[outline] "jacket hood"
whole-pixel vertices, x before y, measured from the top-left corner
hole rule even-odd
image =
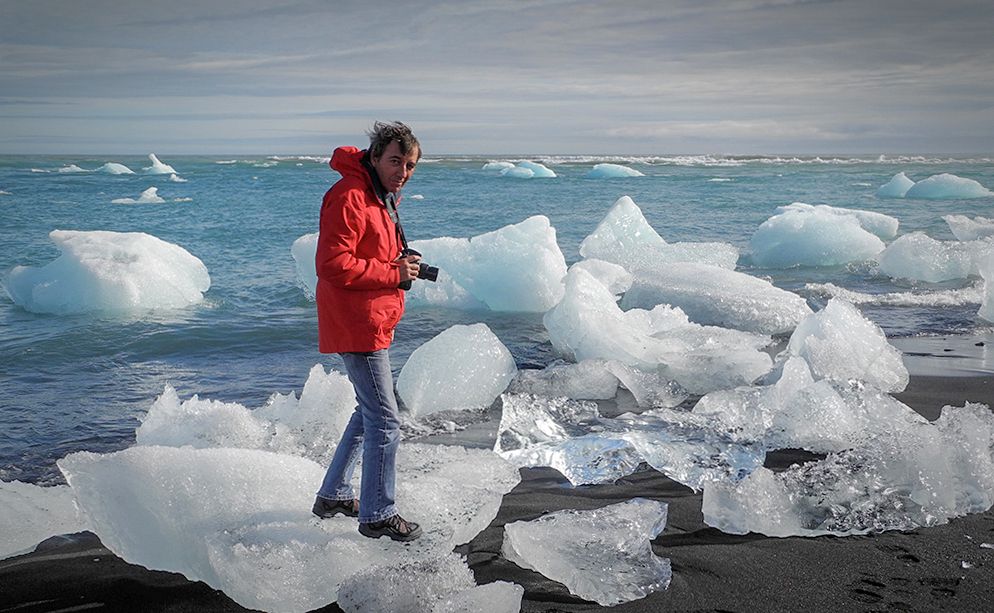
[[[338,172],[344,177],[360,178],[366,183],[371,183],[369,175],[362,163],[363,157],[367,151],[351,146],[344,146],[335,149],[328,165],[334,170]]]

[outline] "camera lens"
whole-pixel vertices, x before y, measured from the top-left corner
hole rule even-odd
[[[439,270],[437,267],[431,266],[423,262],[420,262],[419,267],[418,278],[434,282],[436,282]]]

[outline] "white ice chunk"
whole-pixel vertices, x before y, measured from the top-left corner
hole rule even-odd
[[[994,250],[994,243],[986,240],[968,241],[938,241],[920,232],[912,232],[901,237],[889,245],[878,257],[880,272],[891,277],[936,282],[965,278],[979,274],[979,262]]]
[[[555,178],[557,175],[550,169],[543,164],[529,161],[519,161],[517,167],[532,171],[534,178]]]
[[[942,173],[927,178],[914,184],[905,194],[905,198],[936,199],[965,199],[982,198],[994,196],[993,192],[975,180],[948,173]]]
[[[514,164],[510,162],[504,161],[491,161],[483,165],[482,170],[501,170],[513,168]]]
[[[994,219],[979,216],[971,220],[971,219],[963,215],[947,215],[942,217],[947,223],[951,231],[956,238],[961,241],[970,241],[987,238],[994,236]]]
[[[637,498],[628,501],[589,511],[565,510],[552,513],[531,521],[520,521],[506,524],[501,552],[507,559],[524,568],[534,570],[565,585],[571,593],[604,606],[610,606],[642,598],[650,593],[668,588],[671,577],[670,560],[657,557],[652,551],[650,541],[660,534],[665,527],[667,508],[665,503]]]
[[[317,279],[315,259],[319,232],[302,235],[294,241],[290,249],[295,265],[298,280],[305,291],[308,298],[314,299],[316,295],[316,289]]]
[[[787,268],[799,266],[832,266],[869,259],[884,249],[884,244],[879,237],[863,228],[856,215],[841,215],[831,211],[817,208],[789,207],[763,222],[750,239],[753,262],[760,266],[772,268]]]
[[[981,305],[977,315],[989,322],[994,322],[994,253],[981,260],[979,264],[979,270],[984,282]]]
[[[535,173],[532,169],[518,166],[514,166],[507,168],[500,169],[500,175],[513,178],[524,179],[534,178]]]
[[[75,164],[67,164],[69,165],[59,168],[58,171],[60,173],[72,173],[89,172]]]
[[[607,261],[595,259],[585,259],[573,264],[570,268],[579,268],[584,270],[609,289],[611,293],[619,296],[630,289],[635,277],[622,266]]]
[[[122,164],[112,162],[108,162],[95,170],[95,172],[102,172],[113,175],[130,174],[135,174],[133,170]]]
[[[604,360],[585,360],[576,364],[569,364],[558,361],[541,370],[532,369],[520,370],[508,389],[509,393],[527,393],[550,397],[564,396],[574,399],[610,399],[616,396],[619,380],[609,371]]]
[[[251,410],[240,404],[202,399],[196,396],[181,402],[173,387],[167,385],[163,393],[152,405],[136,432],[137,445],[151,445],[209,447],[231,447],[277,451],[307,457],[321,463],[327,463],[356,405],[354,389],[345,375],[333,370],[326,373],[319,363],[311,369],[298,402],[295,395],[274,394],[264,407]]]
[[[909,376],[900,351],[888,343],[883,331],[875,324],[863,316],[853,305],[833,297],[822,310],[805,318],[797,327],[791,337],[787,348],[778,359],[785,361],[789,356],[798,356],[805,359],[816,379],[828,379],[843,382],[853,379],[862,381],[888,392],[901,392],[907,385]]]
[[[17,481],[8,482],[0,480],[0,559],[32,550],[40,542],[50,537],[62,534],[79,532],[88,529],[87,525],[77,514],[72,490],[67,486],[42,487]]]
[[[566,294],[561,302],[545,314],[543,321],[555,350],[571,361],[590,359],[616,360],[675,381],[694,394],[749,383],[768,371],[772,360],[760,349],[769,343],[769,338],[749,333],[721,328],[700,326],[689,322],[683,311],[662,305],[648,311],[636,308],[623,313],[608,289],[582,268],[572,267],[566,277]]]
[[[339,591],[338,605],[348,613],[421,613],[425,612],[440,613],[515,613],[520,610],[523,587],[511,583],[499,582],[477,587],[471,571],[463,558],[454,552],[441,557],[416,559],[388,565],[371,567],[357,573],[344,581]]]
[[[179,183],[183,183],[188,182],[188,180],[179,176],[176,174],[171,174],[169,178],[169,181]]]
[[[164,199],[157,195],[157,187],[149,187],[141,193],[138,199],[128,198],[121,198],[112,200],[112,203],[117,204],[154,204],[165,203]]]
[[[410,356],[398,376],[397,389],[399,396],[416,419],[438,411],[487,407],[504,391],[517,372],[515,362],[509,351],[484,323],[471,325],[456,325],[447,329],[416,349]]]
[[[157,158],[155,154],[149,154],[148,157],[151,162],[151,166],[143,168],[143,171],[147,174],[176,174],[177,171],[171,166],[163,163]]]
[[[772,536],[815,536],[825,534],[845,535],[892,530],[907,530],[946,523],[951,517],[986,511],[994,501],[994,415],[986,405],[968,404],[961,408],[945,407],[938,421],[882,430],[869,444],[829,455],[825,460],[792,467],[779,475],[762,467],[739,482],[713,482],[706,485],[702,510],[707,524],[730,533],[758,532]]]
[[[685,262],[668,264],[653,274],[637,274],[633,286],[625,293],[621,303],[622,308],[636,308],[650,309],[659,304],[667,304],[680,308],[695,323],[723,326],[764,334],[777,334],[791,331],[811,310],[804,299],[796,294],[776,287],[769,282],[743,273],[705,264]]]
[[[640,177],[645,175],[641,172],[632,168],[621,165],[609,163],[598,163],[586,174],[586,178],[597,179]]]
[[[642,270],[656,272],[671,262],[695,261],[733,269],[738,259],[737,248],[725,243],[668,243],[651,227],[639,208],[629,196],[622,196],[615,203],[593,232],[583,240],[580,246],[580,254],[584,257],[604,260],[623,266],[633,273]]]
[[[880,198],[904,198],[909,189],[916,183],[906,176],[904,172],[899,172],[892,177],[888,182],[880,187],[876,192],[876,196]]]
[[[69,231],[55,230],[48,235],[63,254],[43,267],[16,266],[4,281],[4,287],[15,303],[32,312],[64,314],[103,310],[178,308],[201,302],[210,285],[210,278],[204,263],[181,247],[144,233],[123,233],[104,231]]]
[[[899,225],[899,220],[891,216],[867,210],[841,208],[824,205],[817,205],[813,206],[805,203],[796,202],[789,205],[778,207],[777,212],[792,211],[806,212],[815,211],[825,212],[835,215],[854,217],[863,229],[884,240],[892,239],[896,236]]]
[[[872,294],[845,289],[830,283],[822,284],[809,283],[804,286],[807,291],[830,298],[836,297],[853,304],[900,306],[959,306],[969,304],[981,304],[983,287],[973,286],[957,289],[920,292],[892,292],[876,294]]]
[[[444,298],[461,306],[482,303],[494,311],[544,312],[560,300],[563,293],[562,279],[566,272],[565,259],[556,240],[556,232],[546,216],[537,215],[499,229],[467,239],[446,237],[411,242],[410,246],[423,254],[425,262],[440,268],[439,282],[415,281],[406,298],[410,304],[440,304],[442,298],[437,292],[444,291]]]
[[[426,533],[407,548],[386,539],[368,539],[356,533],[354,520],[342,517],[319,521],[309,513],[314,494],[324,474],[324,467],[306,459],[260,451],[224,448],[204,449],[141,446],[105,456],[81,451],[59,461],[59,466],[74,491],[81,510],[105,545],[125,560],[151,568],[183,573],[190,580],[202,580],[249,608],[271,611],[307,611],[332,603],[343,580],[367,567],[447,554],[456,545],[469,541],[495,518],[502,496],[519,482],[518,471],[489,451],[430,445],[402,445],[398,453],[398,506],[419,511],[412,514]]]

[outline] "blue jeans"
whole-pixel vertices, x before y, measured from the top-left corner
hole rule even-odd
[[[380,521],[398,514],[395,506],[396,452],[400,442],[399,414],[393,387],[392,373],[387,349],[366,353],[341,353],[348,376],[354,387],[358,404],[345,429],[318,494],[322,498],[335,501],[354,499],[355,495],[350,482],[361,450],[362,460],[359,523],[368,523]]]

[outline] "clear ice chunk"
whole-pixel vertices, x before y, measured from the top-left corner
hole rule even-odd
[[[72,490],[67,486],[55,486],[47,487],[15,481],[0,481],[0,559],[31,550],[41,541],[52,536],[69,533],[73,533],[88,529],[87,524],[77,514]]]
[[[841,209],[813,207],[802,203],[796,203],[782,209],[759,226],[750,240],[752,262],[759,266],[771,268],[788,268],[802,266],[833,266],[870,259],[885,248],[883,241],[877,236],[863,227],[859,216],[838,213]]]

